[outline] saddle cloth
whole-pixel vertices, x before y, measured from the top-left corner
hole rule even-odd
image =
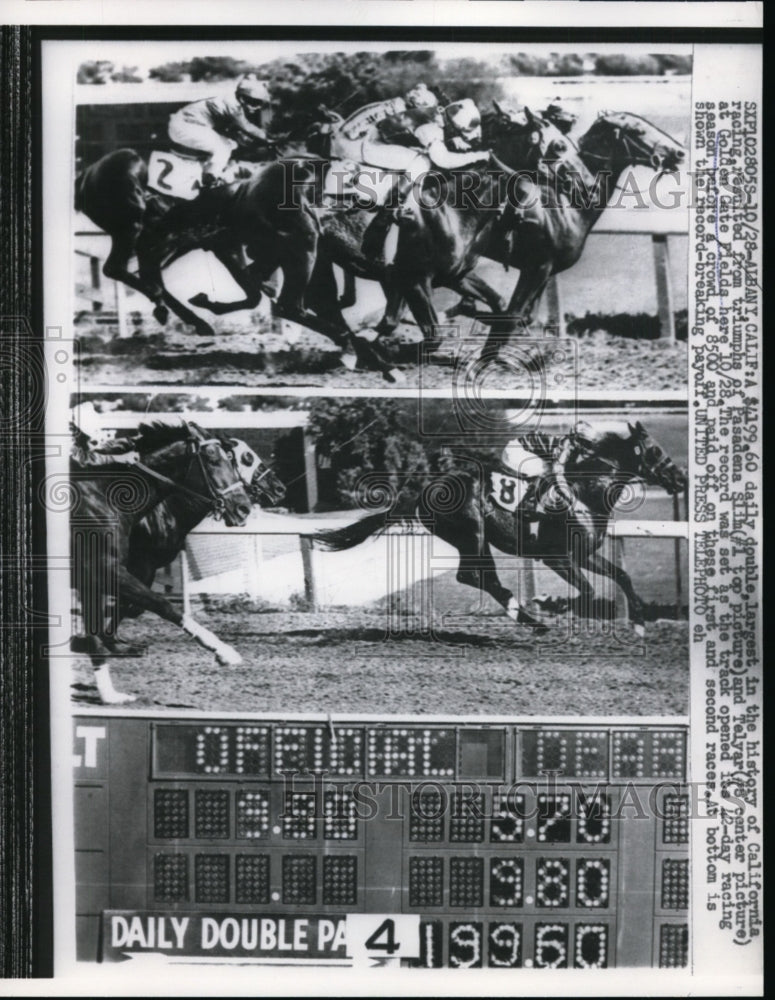
[[[185,200],[193,200],[199,195],[202,184],[203,165],[201,159],[193,155],[187,156],[173,150],[153,150],[149,156],[147,186],[163,194]]]
[[[377,208],[384,205],[398,178],[409,173],[410,178],[425,172],[430,166],[430,160],[421,154],[413,152],[408,167],[390,162],[390,157],[383,157],[381,162],[375,163],[376,156],[367,161],[346,159],[332,160],[326,172],[323,189],[324,195],[340,199],[344,202],[356,201],[365,208]],[[388,151],[394,148],[385,146]]]
[[[529,484],[529,480],[520,478],[516,476],[510,476],[504,472],[495,470],[490,473],[490,482],[491,488],[489,496],[499,507],[512,513],[516,512],[526,494]]]

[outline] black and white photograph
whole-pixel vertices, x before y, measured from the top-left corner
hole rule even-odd
[[[392,386],[448,387],[451,368],[485,362],[493,387],[522,388],[525,364],[566,379],[577,373],[577,389],[686,391],[689,162],[692,57],[690,47],[487,45],[300,47],[239,42],[230,45],[105,43],[74,68],[74,326],[81,379],[90,384],[209,384],[383,389]],[[567,337],[578,348],[579,372],[553,347]]]
[[[0,873],[11,872],[12,930],[56,995],[713,995],[760,995],[762,958],[761,339],[761,18],[758,4],[377,3],[187,5],[54,4],[37,0],[37,26],[4,29],[2,59],[20,67],[12,96],[23,111],[7,144],[20,197],[8,207],[9,249],[30,293],[9,303],[2,394],[13,404],[7,497],[29,491],[21,556],[0,564],[0,581],[31,578],[19,606],[2,624],[20,637],[4,696],[3,775],[26,759],[24,776],[13,778],[14,850],[32,824],[18,873],[0,846]],[[35,807],[16,806],[26,781]]]
[[[465,428],[451,401],[361,397],[162,396],[139,393],[82,398],[72,409],[74,481],[82,485],[72,512],[74,557],[81,612],[74,620],[73,649],[81,654],[73,690],[75,704],[136,702],[137,707],[276,710],[302,703],[312,711],[363,712],[377,699],[386,711],[421,713],[430,700],[435,714],[684,715],[688,708],[687,417],[685,409],[649,404],[578,409],[547,405],[539,418],[520,401],[495,401]],[[116,528],[115,553],[85,545],[118,495],[126,495]],[[85,601],[92,579],[111,580],[103,561],[118,560],[118,594]]]

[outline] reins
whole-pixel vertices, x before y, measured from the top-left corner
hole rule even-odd
[[[202,442],[190,440],[185,444],[193,446],[190,456],[198,461],[199,468],[207,488],[210,492],[209,496],[199,492],[160,473],[139,461],[135,463],[135,467],[140,469],[159,482],[171,487],[175,490],[207,504],[213,511],[213,515],[216,519],[222,517],[224,505],[224,498],[230,493],[243,487],[241,478],[223,489],[218,489],[213,483],[201,457],[201,445],[214,443],[221,447],[221,442],[217,439],[213,438]],[[190,462],[186,472],[187,477],[191,467]]]

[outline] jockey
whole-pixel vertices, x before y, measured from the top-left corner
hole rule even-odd
[[[73,463],[82,468],[117,463],[132,464],[140,460],[131,437],[116,437],[102,428],[98,414],[92,402],[84,402],[70,409],[70,428],[72,439],[70,458]]]
[[[568,465],[596,454],[600,439],[600,435],[593,426],[582,419],[566,435],[549,435],[536,432],[529,432],[508,442],[501,455],[501,460],[523,485],[519,506],[521,510],[529,515],[536,514],[541,506],[547,512],[557,513],[564,508],[579,516],[579,503],[565,476],[565,470]]]
[[[404,132],[439,117],[438,100],[425,84],[421,82],[403,96],[368,104],[352,115],[337,129],[332,141],[331,154],[332,158],[372,164],[379,166],[383,163],[373,161],[365,150],[373,143],[392,143],[391,132]]]
[[[271,95],[266,81],[259,79],[253,74],[245,74],[238,83],[233,97],[212,97],[188,104],[170,116],[168,128],[169,138],[178,145],[207,155],[204,165],[203,184],[208,185],[226,179],[226,169],[233,151],[240,146],[269,145],[270,139],[262,121],[264,113],[271,103]]]
[[[435,105],[428,105],[434,112],[431,118],[427,113],[419,124],[413,123],[407,137],[412,144],[397,144],[395,131],[391,136],[392,141],[388,144],[381,138],[387,131],[385,124],[378,132],[380,141],[364,140],[362,147],[364,162],[401,172],[385,204],[370,227],[364,245],[364,252],[377,253],[382,247],[407,194],[415,181],[421,179],[433,167],[445,171],[464,169],[490,161],[490,151],[478,148],[482,138],[480,113],[472,100],[465,99],[450,104],[439,114]],[[434,96],[425,88],[429,97]]]

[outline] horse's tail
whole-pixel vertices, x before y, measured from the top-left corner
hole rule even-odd
[[[391,508],[364,517],[340,529],[324,530],[315,534],[314,539],[323,548],[332,551],[342,551],[357,546],[371,536],[382,533],[387,527],[389,518],[391,526],[399,523],[395,508]],[[415,518],[408,512],[400,518],[400,523],[409,523]]]

